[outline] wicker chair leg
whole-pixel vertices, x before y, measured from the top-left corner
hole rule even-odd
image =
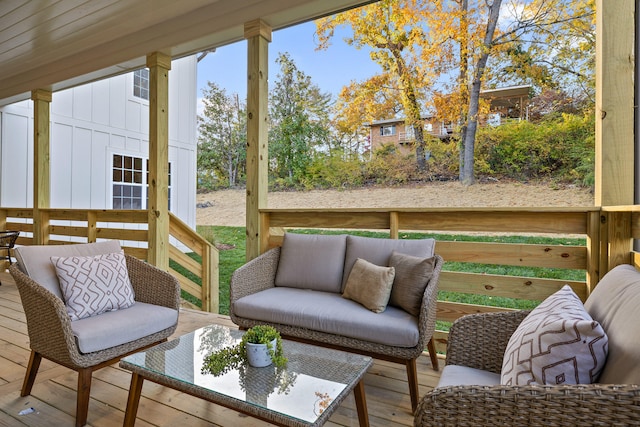
[[[42,358],[40,354],[32,350],[25,375],[21,392],[21,396],[25,396],[30,395]]]
[[[92,368],[78,369],[78,384],[77,395],[76,418],[76,427],[81,427],[85,425],[87,420],[92,376]]]
[[[427,347],[429,354],[433,370],[439,370],[439,364],[436,351],[434,338],[432,336],[427,345]]]
[[[416,412],[415,411],[418,405],[419,397],[419,391],[417,373],[417,366],[416,359],[413,359],[406,361],[406,366],[408,381],[409,388],[411,401],[412,412]]]

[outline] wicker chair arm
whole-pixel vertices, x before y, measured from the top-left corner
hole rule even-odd
[[[521,425],[547,427],[552,426],[577,426],[636,425],[640,424],[640,388],[636,385],[617,385],[592,384],[586,385],[542,386],[465,386],[437,388],[423,397],[415,413],[414,427],[431,426],[508,426]]]
[[[241,298],[275,286],[274,284],[280,255],[280,247],[276,247],[268,251],[248,262],[233,272],[230,282],[230,308],[232,311],[234,302]]]
[[[427,343],[431,338],[435,330],[436,317],[437,313],[437,304],[439,277],[444,261],[442,257],[436,254],[433,272],[429,283],[425,289],[422,300],[418,324],[419,330],[419,339],[418,346],[421,348],[425,348]]]
[[[511,312],[498,312],[467,315],[456,320],[450,329],[447,349],[446,364],[460,365],[497,373],[501,372],[503,356],[510,337],[529,312],[530,311],[515,311]]]
[[[35,351],[45,354],[61,363],[73,365],[78,363],[80,356],[76,350],[75,339],[71,327],[71,323],[62,299],[50,292],[21,271],[16,264],[12,264],[9,270],[18,288],[27,320],[27,324],[30,343],[30,347]]]
[[[129,276],[135,293],[135,300],[142,302],[172,308],[179,311],[180,305],[180,284],[174,276],[132,256],[126,255],[126,259]]]

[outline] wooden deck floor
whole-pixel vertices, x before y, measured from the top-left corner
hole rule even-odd
[[[75,421],[76,382],[78,377],[75,372],[43,359],[31,396],[25,397],[19,395],[27,362],[30,354],[25,317],[17,288],[8,273],[0,273],[0,389],[0,426],[73,426]],[[142,393],[136,426],[266,426],[270,424],[242,415],[230,410],[146,381]],[[405,369],[400,365],[376,360],[365,377],[365,388],[371,426],[413,426]],[[114,365],[96,372],[93,378],[88,420],[88,425],[110,427],[122,424],[130,380],[130,373]],[[176,337],[206,325],[216,323],[234,327],[229,318],[225,316],[184,309],[181,313]],[[346,399],[327,425],[334,426],[358,426],[353,394]],[[428,391],[437,383],[439,373],[432,369],[428,356],[422,356],[418,362],[419,380],[421,393]],[[32,407],[36,411],[27,415],[19,415],[19,411]]]

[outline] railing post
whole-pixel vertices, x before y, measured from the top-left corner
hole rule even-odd
[[[587,258],[586,279],[587,289],[587,295],[589,295],[595,287],[600,278],[601,256],[601,238],[602,218],[604,218],[601,211],[587,212],[587,225],[586,236]]]
[[[87,212],[87,242],[92,243],[97,241],[97,215],[95,211],[91,210]]]
[[[390,238],[393,239],[398,239],[399,237],[399,212],[395,211],[393,211],[389,213],[390,217]]]

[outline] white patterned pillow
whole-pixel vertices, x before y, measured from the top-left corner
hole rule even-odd
[[[135,303],[133,290],[128,273],[125,256],[122,251],[118,253],[111,253],[102,255],[92,256],[51,257],[51,261],[55,268],[67,310],[71,320],[77,320],[106,312],[130,307]]]
[[[588,384],[596,381],[605,363],[608,350],[608,339],[601,325],[592,319],[585,309],[582,302],[569,286],[565,285],[562,289],[547,298],[524,319],[509,340],[503,360],[501,375],[501,385],[552,384]]]

